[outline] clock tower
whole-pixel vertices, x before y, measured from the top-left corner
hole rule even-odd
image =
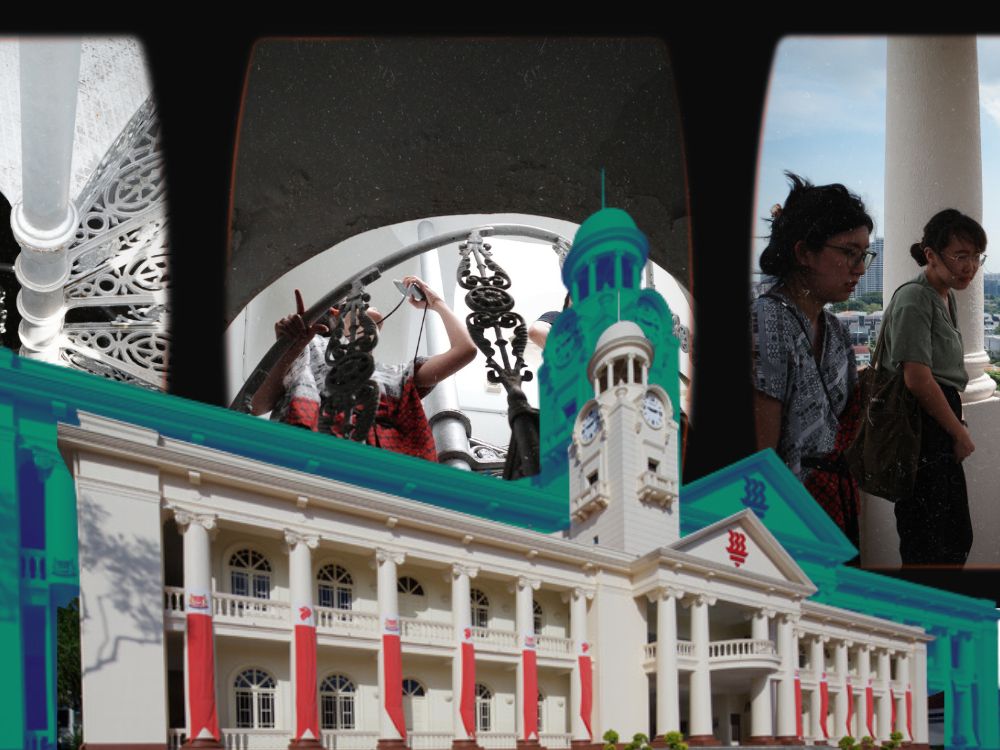
[[[618,321],[602,332],[586,370],[593,396],[583,404],[573,424],[569,453],[570,512],[571,516],[570,537],[638,554],[670,544],[679,538],[678,419],[665,388],[648,380],[655,354],[652,345],[639,326],[632,321]]]

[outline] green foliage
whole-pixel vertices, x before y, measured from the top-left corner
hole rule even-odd
[[[683,741],[683,734],[678,731],[672,731],[665,734],[663,738],[670,750],[688,750],[688,744]]]
[[[665,733],[663,739],[670,750],[688,750],[688,745],[683,740],[683,734],[677,731]],[[623,750],[652,750],[649,743],[649,737],[642,733],[635,733],[630,742],[624,745]],[[604,750],[616,750],[617,744],[620,738],[619,734],[613,730],[607,730],[602,737],[605,743]]]
[[[611,729],[607,730],[602,737],[605,743],[605,750],[615,750],[617,744],[619,740],[619,736],[617,732]]]
[[[58,609],[57,614],[57,700],[59,705],[79,710],[81,706],[81,679],[79,599],[74,599],[67,607]]]
[[[852,736],[848,735],[843,737],[842,737],[838,743],[838,747],[841,750],[857,750],[858,746],[855,740]]]
[[[998,387],[1000,387],[1000,369],[988,369],[984,372],[990,377],[997,383]]]

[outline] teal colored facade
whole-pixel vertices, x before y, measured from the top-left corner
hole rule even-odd
[[[620,317],[638,322],[658,350],[649,381],[663,385],[679,413],[678,344],[671,331],[669,309],[659,294],[637,288],[647,248],[644,238],[624,212],[606,208],[583,224],[563,272],[575,303],[553,326],[541,375],[543,476],[538,480],[506,483],[272,422],[25,359],[0,348],[0,638],[5,676],[3,702],[7,721],[0,722],[0,749],[29,747],[41,749],[55,746],[55,608],[69,601],[78,591],[75,496],[70,475],[59,454],[56,423],[76,423],[78,409],[151,429],[167,437],[546,533],[568,525],[566,453],[573,416],[566,409],[589,399],[594,390],[586,375],[586,363],[600,334]],[[681,532],[685,535],[746,508],[752,509],[819,588],[815,601],[926,628],[936,639],[928,648],[928,692],[945,692],[945,746],[1000,750],[998,721],[997,612],[992,602],[956,595],[842,565],[856,551],[773,453],[764,451],[682,488]]]

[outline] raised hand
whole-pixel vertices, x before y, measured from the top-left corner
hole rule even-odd
[[[405,276],[402,280],[403,285],[407,287],[416,286],[424,296],[424,300],[419,301],[409,296],[409,302],[420,310],[428,307],[435,309],[443,303],[443,298],[436,292],[426,285],[423,280],[415,276]]]
[[[275,334],[277,339],[288,338],[297,343],[306,344],[317,334],[327,333],[329,329],[327,325],[317,322],[307,327],[304,317],[305,308],[301,293],[298,289],[294,290],[296,305],[296,312],[282,318],[275,323]]]

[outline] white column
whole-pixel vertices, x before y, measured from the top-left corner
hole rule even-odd
[[[870,671],[870,646],[862,643],[857,650],[858,666],[858,679],[859,687],[856,693],[860,696],[856,699],[859,703],[860,709],[857,713],[858,719],[856,737],[861,737],[869,734],[867,723],[867,689],[871,678]]]
[[[982,169],[977,48],[975,36],[919,37],[894,36],[888,39],[887,58],[885,224],[884,298],[887,302],[893,290],[917,273],[917,267],[909,255],[910,245],[921,238],[923,225],[936,213],[945,208],[955,208],[982,222]],[[989,360],[984,350],[982,318],[983,306],[983,277],[980,273],[969,289],[958,293],[960,324],[970,382],[962,398],[967,404],[988,398],[995,391],[995,384],[983,371]]]
[[[810,665],[812,669],[814,680],[814,688],[810,697],[810,704],[811,726],[809,730],[813,739],[818,742],[824,742],[824,738],[821,725],[821,684],[825,671],[824,638],[818,635],[813,635],[810,642]],[[828,724],[827,729],[831,729]]]
[[[452,659],[452,690],[453,740],[464,741],[471,739],[462,722],[461,710],[463,679],[463,666],[462,649],[465,642],[465,629],[471,627],[471,606],[470,579],[477,575],[479,568],[458,564],[453,564],[450,572],[452,617],[455,636],[455,649]]]
[[[515,616],[519,642],[522,653],[517,665],[516,676],[516,724],[518,741],[529,740],[525,735],[525,705],[536,705],[537,695],[525,695],[524,685],[526,669],[524,650],[535,650],[535,640],[533,610],[533,591],[538,590],[541,582],[520,576],[515,582]]]
[[[286,528],[284,535],[289,557],[290,618],[293,634],[289,650],[292,702],[295,719],[293,740],[319,741],[318,688],[316,670],[316,641],[311,550],[318,547],[318,536],[298,533]],[[311,675],[306,669],[300,676],[297,667],[299,660],[296,654],[301,654],[302,658],[313,663]],[[309,626],[304,628],[295,626]]]
[[[570,682],[571,740],[577,742],[586,742],[592,739],[581,714],[582,692],[581,672],[579,660],[582,653],[590,657],[591,651],[588,639],[587,618],[587,600],[592,597],[592,593],[576,587],[569,595],[570,611],[570,636],[573,642],[575,655]],[[593,714],[590,721],[593,722]]]
[[[757,742],[765,744],[773,737],[770,675],[754,677],[751,683],[751,728],[750,735]],[[769,624],[769,618],[774,616],[773,611],[759,610],[752,615],[752,638],[756,641],[770,641]]]
[[[910,670],[912,686],[912,694],[914,742],[924,744],[929,743],[929,733],[927,703],[928,699],[927,688],[927,649],[925,643],[919,643],[915,645],[910,664]]]
[[[471,469],[468,458],[470,453],[469,437],[471,433],[471,423],[461,410],[455,378],[453,374],[437,385],[424,401],[424,405],[439,454],[443,454],[442,463],[467,471]],[[425,321],[426,339],[426,351],[428,356],[449,351],[451,344],[442,320],[438,315],[428,314]],[[445,296],[446,292],[442,277],[438,249],[432,249],[419,256],[420,274],[429,287]],[[425,240],[436,235],[432,221],[424,220],[417,225],[418,240]],[[449,304],[454,309],[454,298]],[[456,286],[456,294],[461,290]]]
[[[71,270],[66,248],[74,238],[78,222],[77,212],[69,197],[81,45],[79,39],[47,38],[21,41],[19,49],[21,110],[22,198],[11,210],[11,226],[21,249],[15,263],[15,274],[22,287],[17,299],[18,309],[22,316],[19,332],[23,355],[53,361],[57,358],[57,337],[61,329],[65,309],[63,288]]]
[[[979,742],[975,731],[974,706],[972,688],[971,684],[966,683],[955,690],[957,709],[953,717],[964,745],[968,747],[979,747]],[[956,673],[969,675],[972,671],[971,666],[975,659],[973,635],[970,631],[956,634],[958,653],[958,663]]]
[[[691,603],[691,634],[694,652],[695,666],[690,679],[690,712],[689,733],[691,738],[705,738],[713,736],[711,692],[709,661],[710,630],[709,625],[709,607],[716,602],[714,598],[698,594]]]
[[[405,562],[405,553],[379,548],[376,552],[377,578],[377,594],[381,629],[384,633],[387,626],[386,621],[395,621],[396,630],[401,636],[401,628],[399,623],[397,581],[398,581],[397,566]],[[387,689],[401,689],[401,686],[387,686],[385,680],[385,664],[384,639],[381,640],[378,654],[377,675],[380,707],[379,716],[379,732],[380,742],[401,740],[402,738],[385,707]]]
[[[679,709],[679,690],[677,656],[677,622],[676,603],[680,592],[667,588],[662,588],[656,597],[657,609],[656,687],[656,720],[658,736],[671,731],[679,731],[680,726]]]
[[[795,712],[795,691],[794,682],[797,665],[797,640],[794,634],[794,616],[786,614],[779,617],[777,627],[777,648],[781,659],[780,678],[778,690],[777,735],[780,738],[795,738],[797,726]]]
[[[891,700],[889,691],[890,687],[890,655],[888,651],[880,648],[877,652],[878,666],[878,682],[876,689],[877,724],[876,729],[878,735],[877,739],[888,741],[892,732],[891,721]]]
[[[897,677],[898,693],[896,697],[897,703],[897,721],[894,730],[902,733],[905,741],[909,742],[911,739],[907,730],[906,711],[906,705],[905,698],[907,690],[912,690],[909,653],[904,652],[897,657]]]
[[[831,737],[838,738],[843,736],[846,731],[848,708],[847,685],[849,681],[849,669],[848,650],[849,642],[841,641],[835,645],[834,658],[834,663],[839,690],[834,696],[834,712],[833,725],[830,729]]]

